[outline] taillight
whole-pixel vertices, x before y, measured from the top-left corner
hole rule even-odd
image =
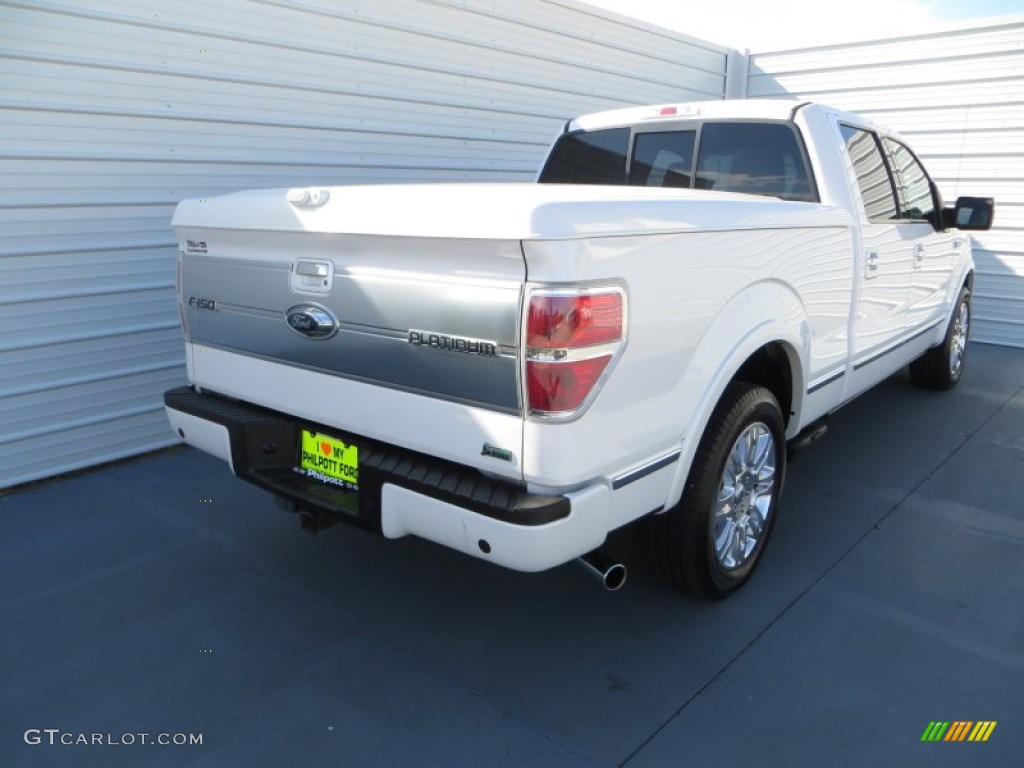
[[[177,257],[176,272],[176,290],[179,313],[183,334],[187,342],[190,338],[190,332],[187,320],[187,315],[184,304],[183,287],[183,255],[180,250]]]
[[[618,341],[622,338],[623,313],[621,291],[596,294],[557,295],[535,294],[531,297],[528,321],[527,346],[533,348],[576,348]]]
[[[533,416],[571,418],[596,394],[603,375],[618,351],[625,336],[625,295],[623,289],[607,287],[569,291],[560,289],[534,291],[530,296],[526,322],[526,392],[529,411]]]

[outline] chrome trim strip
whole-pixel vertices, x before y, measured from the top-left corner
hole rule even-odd
[[[522,410],[518,403],[514,406],[488,402],[438,392],[365,376],[338,371],[296,361],[287,361],[288,366],[347,380],[376,386],[400,392],[458,404],[509,415],[522,416]],[[192,338],[189,343],[199,346],[236,354],[277,364],[283,364],[280,358],[226,345],[221,343],[214,343]]]
[[[940,319],[933,322],[922,330],[915,333],[911,336],[888,348],[875,353],[864,359],[854,364],[854,371],[858,370],[872,363],[933,330],[944,321]]]
[[[669,455],[638,468],[616,478],[612,478],[612,489],[617,490],[623,487],[639,480],[655,472],[676,462],[682,454],[681,449]]]
[[[575,348],[537,347],[528,347],[526,357],[528,361],[552,363],[566,363],[587,360],[603,356],[614,356],[622,343],[620,339],[619,341]]]
[[[845,370],[842,370],[828,376],[819,382],[810,386],[807,390],[808,396],[841,379],[845,376]]]

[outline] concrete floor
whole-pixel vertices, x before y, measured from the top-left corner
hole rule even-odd
[[[390,542],[341,526],[309,538],[262,493],[232,478],[223,464],[190,449],[171,451],[7,494],[0,498],[0,765],[5,766],[556,766],[1021,766],[1024,753],[1024,351],[973,344],[965,378],[952,394],[924,393],[897,375],[835,416],[826,440],[794,461],[771,547],[757,576],[739,595],[719,605],[698,604],[663,587],[646,563],[636,535],[622,531],[610,543],[632,569],[625,590],[609,595],[574,565],[536,576],[508,572],[417,540]],[[26,744],[25,730],[50,728],[70,738],[145,733],[202,734],[202,746],[91,745]],[[995,720],[999,723],[986,743],[921,743],[921,735],[932,720]]]

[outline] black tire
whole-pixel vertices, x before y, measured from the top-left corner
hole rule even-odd
[[[777,400],[768,389],[737,381],[729,386],[716,407],[700,442],[679,505],[651,519],[650,538],[651,554],[658,569],[670,584],[702,600],[722,600],[748,581],[759,563],[774,523],[785,474],[786,452],[784,423]],[[719,517],[721,542],[732,542],[744,549],[748,542],[746,524],[729,526],[730,516],[746,516],[754,526],[759,518],[764,521],[752,547],[739,562],[716,547],[716,512],[729,458],[736,457],[741,435],[748,446],[750,438],[758,438],[756,445],[772,462],[771,482],[758,482],[743,462],[743,473],[732,472],[733,502],[721,508],[732,510]],[[753,510],[759,517],[749,514],[751,499],[756,498],[760,506]],[[765,464],[760,474],[767,474]]]
[[[921,387],[942,391],[951,389],[960,381],[966,361],[967,345],[972,315],[971,306],[971,294],[968,288],[964,286],[959,295],[942,343],[928,350],[920,357],[910,364],[910,374],[912,382]]]

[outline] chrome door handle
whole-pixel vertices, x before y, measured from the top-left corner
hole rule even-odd
[[[864,279],[870,279],[877,277],[879,255],[877,251],[867,251],[865,255],[865,266]]]
[[[925,251],[923,245],[917,244],[914,248],[914,268],[920,268],[923,262],[924,255]]]

